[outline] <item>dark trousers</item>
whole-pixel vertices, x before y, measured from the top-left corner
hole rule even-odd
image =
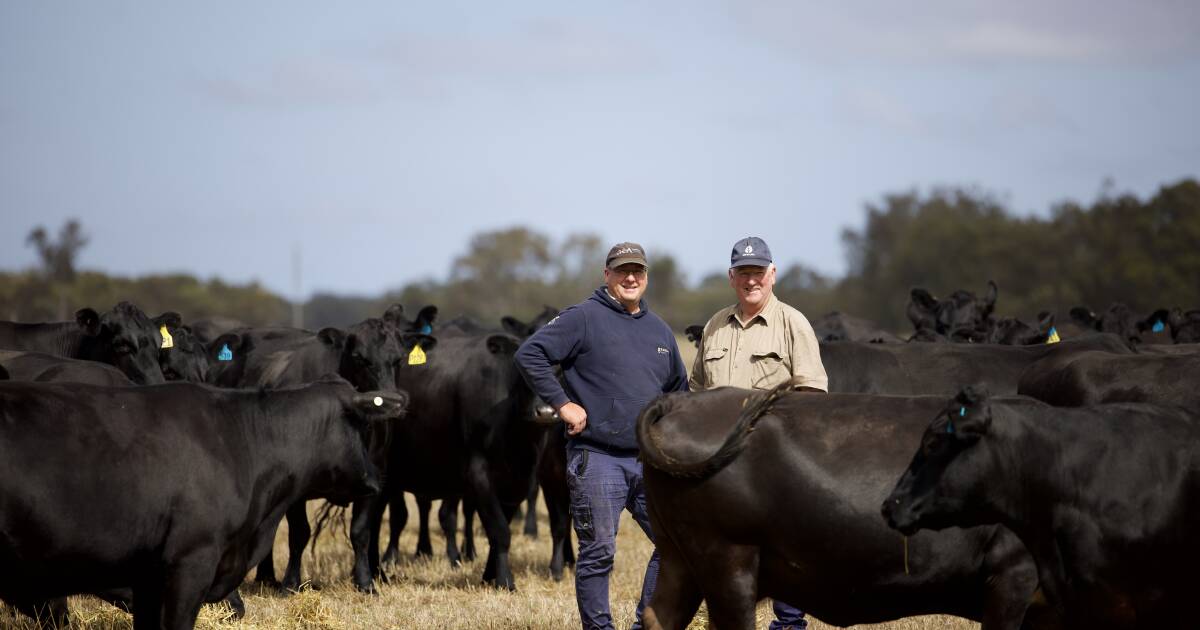
[[[768,625],[768,630],[782,630],[786,629],[797,630],[805,630],[807,626],[804,613],[800,610],[790,605],[779,600],[773,600],[773,608],[776,618]]]
[[[616,538],[621,511],[627,509],[653,543],[653,539],[646,507],[641,464],[635,456],[620,457],[583,449],[567,449],[567,479],[570,490],[574,528],[579,540],[579,549],[575,573],[577,601],[583,630],[607,630],[613,628],[609,598],[609,579],[616,551]],[[642,613],[654,590],[660,557],[656,550],[648,562],[633,630],[641,628]]]

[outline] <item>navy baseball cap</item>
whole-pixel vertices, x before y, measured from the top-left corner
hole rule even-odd
[[[746,237],[736,242],[733,247],[730,262],[730,268],[745,266],[757,266],[766,267],[773,263],[769,248],[765,241],[758,237]]]

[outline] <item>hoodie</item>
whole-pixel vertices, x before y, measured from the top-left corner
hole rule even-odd
[[[687,376],[673,333],[662,319],[650,312],[643,299],[638,313],[631,314],[601,286],[584,302],[567,308],[523,343],[515,354],[515,361],[530,387],[544,400],[557,409],[570,400],[580,405],[587,411],[587,427],[578,435],[569,437],[569,446],[618,455],[635,455],[637,451],[635,425],[638,414],[647,403],[664,392],[687,391]],[[562,367],[564,387],[555,376],[555,365]]]

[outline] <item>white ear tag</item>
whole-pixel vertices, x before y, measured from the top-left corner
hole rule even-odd
[[[375,396],[373,400],[374,406],[378,407],[382,406],[383,402],[383,398],[379,396]]]

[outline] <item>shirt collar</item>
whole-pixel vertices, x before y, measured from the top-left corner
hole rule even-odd
[[[769,325],[771,320],[771,316],[778,307],[778,298],[772,293],[765,307],[753,318],[749,321],[742,324],[737,303],[733,306],[729,317],[735,319],[744,327],[751,325],[756,320],[761,320],[764,325]]]

